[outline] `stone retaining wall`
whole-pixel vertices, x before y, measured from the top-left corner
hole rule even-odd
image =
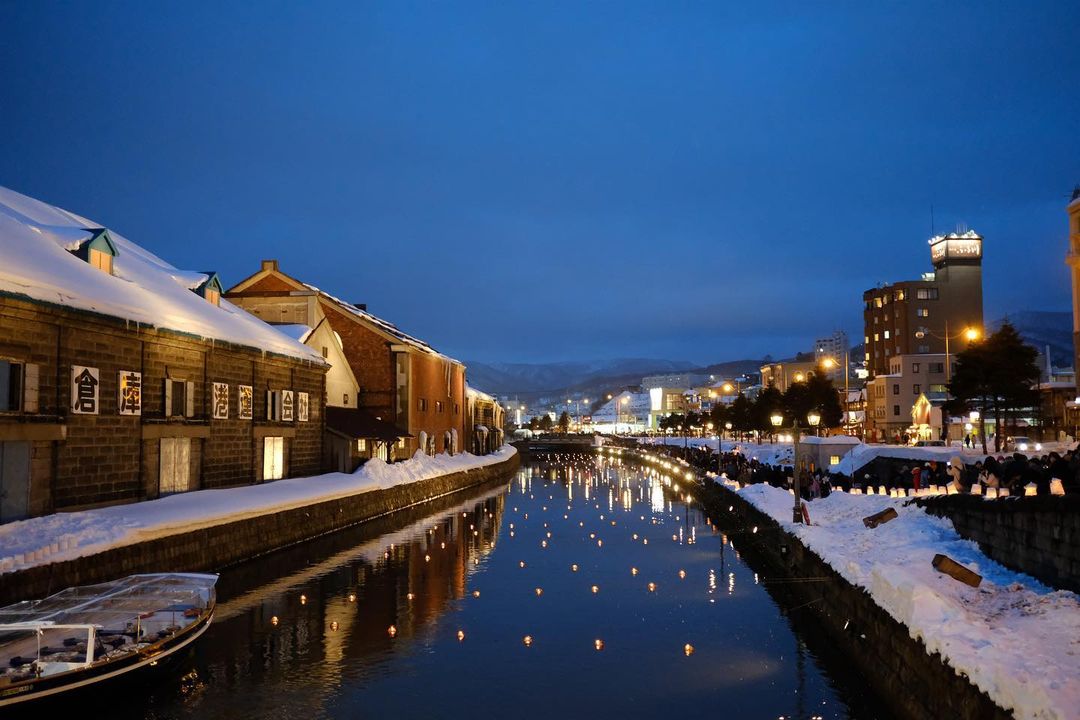
[[[765,581],[772,594],[786,596],[792,611],[812,613],[815,623],[828,634],[832,648],[842,653],[865,681],[897,717],[918,720],[945,718],[957,720],[994,720],[1012,717],[935,653],[931,655],[924,643],[911,637],[908,630],[874,602],[868,592],[847,582],[834,569],[771,518],[734,492],[710,482],[694,491],[694,496],[757,572],[770,576]]]
[[[989,501],[968,495],[954,495],[920,498],[916,502],[932,515],[948,518],[962,537],[977,542],[984,553],[998,562],[1014,570],[1028,574],[1052,587],[1080,592],[1080,496],[1049,496],[1019,497]]]
[[[0,606],[26,599],[39,598],[67,587],[95,583],[136,573],[155,572],[212,571],[267,553],[484,483],[515,471],[521,461],[516,454],[504,462],[381,490],[377,490],[288,510],[235,521],[115,548],[85,557],[34,567],[0,576]]]

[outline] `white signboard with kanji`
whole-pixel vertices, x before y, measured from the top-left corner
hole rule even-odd
[[[72,402],[72,413],[77,414],[99,414],[99,368],[80,366],[72,366],[71,394]]]
[[[227,419],[229,416],[229,385],[226,383],[213,382],[212,387],[212,415],[214,419]]]
[[[141,372],[123,370],[118,372],[118,414],[123,415],[129,415],[136,416],[141,415],[142,385]]]
[[[294,413],[295,409],[294,394],[293,390],[283,390],[281,400],[281,420],[283,421],[290,422],[294,420]]]
[[[253,387],[248,385],[238,385],[238,417],[241,419],[253,419]]]
[[[297,392],[297,413],[298,421],[303,422],[307,422],[309,417],[309,394],[306,392]]]

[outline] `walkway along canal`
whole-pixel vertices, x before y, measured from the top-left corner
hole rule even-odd
[[[354,717],[653,717],[718,712],[730,718],[892,718],[859,674],[829,650],[829,642],[804,621],[809,617],[772,583],[682,489],[626,458],[590,452],[533,457],[512,476],[228,568],[220,579],[218,616],[184,668],[155,687],[134,689],[108,703],[110,717],[185,718]]]

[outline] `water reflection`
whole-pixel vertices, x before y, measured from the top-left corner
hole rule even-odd
[[[438,512],[399,514],[256,560],[223,573],[217,619],[200,644],[188,670],[114,715],[155,718],[460,716],[471,714],[524,717],[654,716],[722,706],[728,717],[850,717],[861,692],[828,673],[793,631],[791,623],[727,538],[686,496],[679,467],[636,469],[616,457],[587,455],[544,459],[523,466],[514,479],[470,497],[437,500]]]

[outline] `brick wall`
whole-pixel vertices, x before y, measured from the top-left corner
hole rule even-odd
[[[452,429],[457,431],[459,451],[465,450],[467,437],[464,431],[465,423],[465,391],[464,368],[439,356],[418,352],[410,353],[411,367],[410,432],[418,437],[421,430],[434,437],[436,442],[436,452],[445,452],[444,434]],[[446,373],[448,363],[450,367],[451,379],[448,393]],[[426,411],[420,410],[418,401],[422,398],[426,400]],[[438,410],[437,402],[443,403],[442,412]]]
[[[389,340],[336,308],[329,302],[321,301],[323,311],[332,328],[341,338],[345,355],[360,387],[359,406],[392,423],[395,416],[394,399],[396,380]]]
[[[0,357],[39,365],[39,412],[0,415],[0,440],[23,439],[28,433],[40,435],[51,427],[55,439],[32,439],[29,514],[154,498],[158,495],[160,438],[190,437],[190,476],[192,489],[243,484],[262,479],[262,434],[286,434],[287,475],[313,475],[322,471],[322,429],[325,365],[310,361],[270,355],[261,351],[128,323],[108,316],[0,296]],[[265,420],[265,391],[269,388],[309,392],[310,404],[309,422],[269,423]],[[71,365],[96,367],[100,376],[98,415],[71,413]],[[127,370],[143,373],[142,416],[118,415],[118,373]],[[193,382],[194,417],[165,417],[165,377]],[[210,384],[214,381],[230,384],[230,419],[211,420]],[[238,384],[254,386],[254,420],[237,419]]]
[[[984,553],[1005,566],[1030,575],[1052,587],[1080,592],[1080,496],[1048,496],[1020,497],[990,501],[977,497],[961,495],[918,498],[917,503],[931,514],[950,519],[961,537],[977,542]]]

